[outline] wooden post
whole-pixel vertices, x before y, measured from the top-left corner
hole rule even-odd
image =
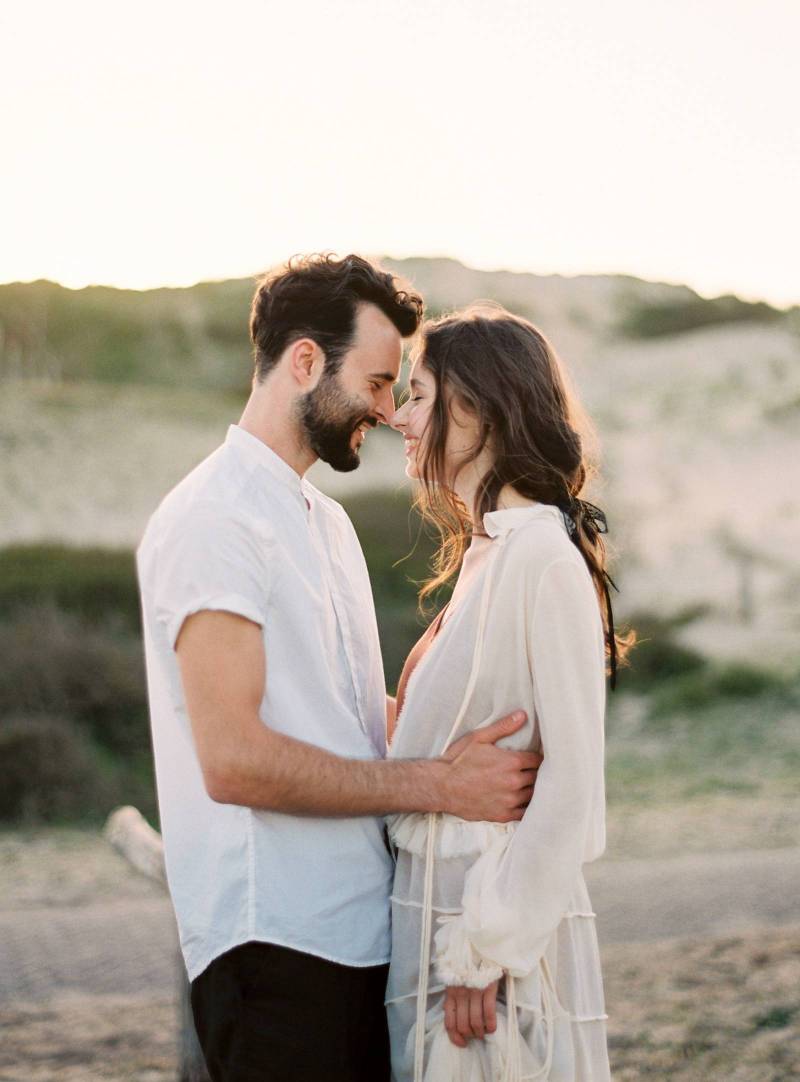
[[[146,821],[136,808],[126,806],[118,809],[110,814],[104,828],[104,835],[114,848],[139,872],[157,883],[166,891],[167,885],[162,842],[160,835]],[[179,1082],[211,1082],[195,1030],[190,1003],[190,987],[182,957],[178,955],[177,964],[179,984],[179,1008],[181,1032]]]

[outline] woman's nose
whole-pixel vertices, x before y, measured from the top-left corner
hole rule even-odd
[[[405,420],[406,406],[405,404],[397,409],[388,420],[389,425],[394,429],[401,431],[405,428],[406,422]]]

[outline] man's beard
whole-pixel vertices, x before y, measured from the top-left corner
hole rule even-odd
[[[316,387],[299,400],[298,411],[301,429],[310,447],[317,456],[339,472],[350,472],[360,465],[359,453],[351,445],[353,434],[360,424],[365,422],[374,427],[376,422],[365,409],[365,402],[357,397],[350,397],[341,387],[336,375],[324,372]]]

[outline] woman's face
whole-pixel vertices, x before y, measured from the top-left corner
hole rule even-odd
[[[433,419],[433,409],[437,395],[436,383],[433,375],[424,365],[424,360],[420,357],[414,363],[411,370],[409,383],[410,395],[406,402],[397,410],[391,420],[391,425],[403,433],[407,460],[406,473],[411,478],[420,480],[422,473],[421,464],[425,455],[426,445]],[[459,466],[474,448],[478,440],[478,424],[475,415],[461,407],[455,398],[451,397],[448,413],[448,427],[445,449],[444,461],[446,477],[432,479],[440,484],[454,478]]]

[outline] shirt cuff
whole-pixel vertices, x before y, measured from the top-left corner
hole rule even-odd
[[[446,915],[438,917],[439,929],[434,936],[434,967],[437,980],[449,987],[464,987],[483,989],[504,975],[502,967],[480,955],[471,942],[467,933],[463,916]]]
[[[195,599],[175,611],[160,617],[161,622],[165,624],[170,646],[174,650],[181,629],[187,617],[202,611],[224,611],[241,616],[263,627],[265,620],[264,614],[254,602],[244,596],[232,593]]]

